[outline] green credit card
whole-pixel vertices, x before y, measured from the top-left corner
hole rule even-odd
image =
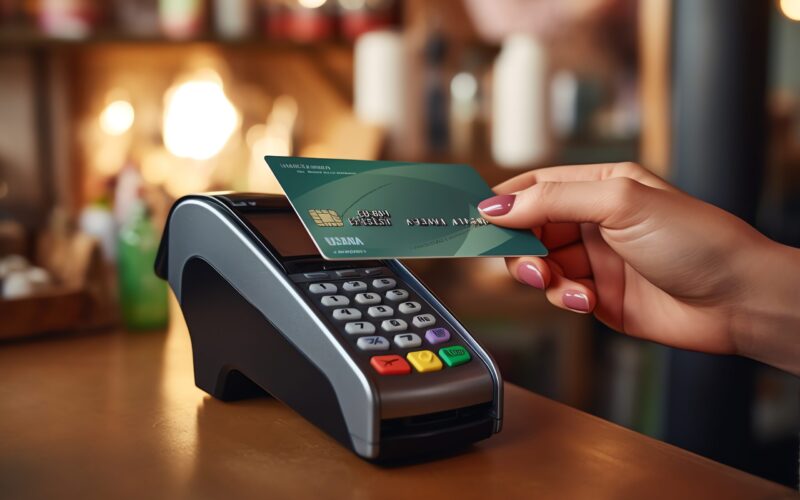
[[[494,194],[477,172],[467,165],[266,156],[265,159],[324,258],[331,260],[344,259],[366,259],[546,255],[547,250],[531,231],[502,228],[489,223],[478,213],[477,204]]]

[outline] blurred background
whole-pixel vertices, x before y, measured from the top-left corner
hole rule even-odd
[[[123,326],[132,332],[164,329],[170,315],[166,287],[152,275],[152,263],[166,211],[177,196],[205,190],[280,191],[262,159],[265,154],[470,163],[491,185],[531,168],[554,164],[636,161],[685,190],[735,213],[779,241],[800,247],[800,0],[439,0],[0,0],[0,345],[86,332],[100,334]],[[796,486],[800,424],[800,380],[750,361],[680,351],[614,334],[590,318],[551,308],[540,294],[509,279],[502,259],[408,261],[496,358],[509,381],[630,428],[784,484]]]

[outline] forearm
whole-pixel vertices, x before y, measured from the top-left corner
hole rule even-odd
[[[745,280],[742,303],[734,315],[733,331],[738,353],[800,376],[800,250],[768,241],[763,244],[763,250],[756,255],[751,255]]]

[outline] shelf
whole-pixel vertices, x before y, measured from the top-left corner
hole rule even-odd
[[[102,30],[85,38],[62,38],[51,36],[29,27],[1,27],[0,32],[0,49],[21,49],[71,47],[77,47],[110,44],[148,45],[159,46],[165,45],[178,46],[189,46],[203,44],[210,44],[228,47],[252,47],[279,50],[313,50],[333,48],[352,50],[352,46],[350,42],[340,39],[334,39],[318,42],[298,42],[290,40],[280,40],[272,39],[262,36],[251,36],[246,38],[236,39],[223,38],[212,34],[205,34],[195,38],[181,39],[174,39],[161,36],[138,36],[123,32],[111,30]]]

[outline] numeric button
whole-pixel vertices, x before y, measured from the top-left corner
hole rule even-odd
[[[369,293],[360,293],[355,296],[355,300],[358,304],[367,305],[372,305],[380,303],[381,299],[379,295],[375,293],[367,292]]]
[[[423,315],[418,315],[413,318],[412,323],[415,327],[420,328],[425,328],[431,326],[435,324],[435,317],[431,314],[421,314]]]
[[[397,282],[391,278],[380,278],[372,280],[372,286],[377,289],[395,288]]]
[[[350,302],[349,298],[345,296],[341,295],[331,295],[322,297],[321,302],[323,306],[333,307],[334,306],[348,306]]]
[[[418,347],[422,344],[422,340],[419,335],[412,333],[404,333],[402,334],[395,335],[394,340],[395,345],[400,348],[413,348]]]
[[[416,302],[411,301],[402,303],[398,306],[400,313],[405,314],[413,314],[421,310],[421,305]]]
[[[403,289],[394,289],[387,291],[385,295],[388,300],[397,302],[402,301],[407,299],[409,295],[407,291]]]
[[[371,351],[388,350],[390,346],[389,342],[386,338],[379,336],[360,337],[357,342],[357,347],[362,350],[367,351]]]
[[[357,321],[357,320],[361,319],[362,314],[358,309],[352,308],[341,308],[333,310],[333,315],[334,319],[339,320]]]
[[[345,332],[352,335],[363,334],[373,334],[375,331],[375,327],[372,323],[368,322],[348,322],[345,326]]]
[[[353,292],[361,292],[366,290],[367,286],[365,282],[361,281],[348,281],[343,284],[343,290]]]
[[[391,332],[404,331],[409,327],[405,320],[397,319],[382,320],[381,327],[384,331]]]
[[[309,291],[314,294],[320,294],[324,293],[329,294],[334,293],[338,290],[336,285],[329,283],[314,283],[309,286]]]
[[[378,306],[372,306],[367,310],[367,314],[373,318],[388,317],[392,316],[394,312],[392,308],[387,306],[380,305]]]

